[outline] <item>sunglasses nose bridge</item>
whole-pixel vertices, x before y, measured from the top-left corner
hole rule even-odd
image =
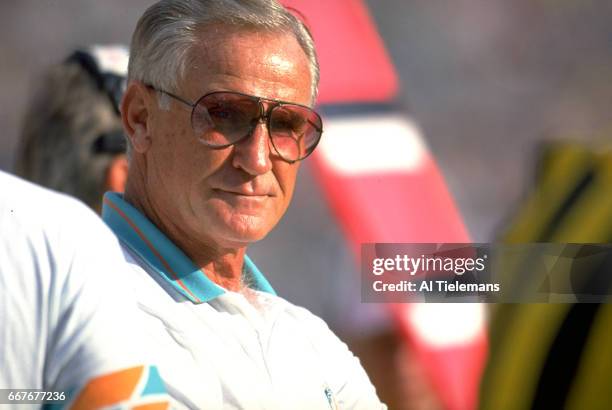
[[[269,138],[271,138],[270,125],[269,121],[274,104],[266,109],[262,98],[257,96],[256,100],[258,107],[259,112],[257,116],[251,120],[251,126],[249,131],[247,135],[246,135],[237,142],[240,142],[251,137],[259,124],[264,124]]]
[[[272,133],[270,127],[271,126],[270,122],[272,113],[275,107],[279,105],[272,102],[268,102],[269,106],[267,108],[264,104],[264,99],[258,96],[257,101],[259,109],[259,115],[255,120],[253,124],[253,128],[251,130],[251,134],[254,130],[258,124],[265,124],[266,128],[269,138],[272,138]]]
[[[265,106],[262,98],[258,96],[257,100],[259,111],[259,115],[257,119],[258,122],[263,123],[267,123],[271,115],[272,111],[276,105],[271,103],[268,107]]]

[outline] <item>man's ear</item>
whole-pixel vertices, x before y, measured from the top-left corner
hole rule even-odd
[[[132,81],[128,85],[121,102],[121,117],[124,129],[131,143],[133,150],[138,153],[143,153],[147,151],[151,144],[150,130],[148,122],[150,105],[150,97],[148,88],[140,82],[136,81]]]
[[[105,191],[124,192],[128,173],[128,163],[127,158],[125,154],[119,154],[114,157],[111,162],[107,170],[105,182]]]

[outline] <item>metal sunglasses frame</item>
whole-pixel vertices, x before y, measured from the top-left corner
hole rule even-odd
[[[314,151],[321,139],[323,131],[322,120],[319,114],[311,108],[305,105],[287,102],[281,100],[265,98],[234,91],[213,91],[205,94],[198,98],[195,102],[191,102],[186,99],[172,93],[156,87],[150,84],[145,84],[146,87],[158,92],[165,94],[191,108],[190,120],[192,129],[195,132],[193,121],[194,112],[200,101],[209,96],[216,94],[227,93],[242,96],[248,98],[257,102],[260,112],[259,116],[255,118],[258,122],[265,120],[268,135],[277,154],[285,161],[289,163],[293,163],[304,160]],[[295,106],[306,109],[314,114],[322,125],[320,126],[307,119],[308,123],[320,134],[308,154],[303,157],[293,160],[288,159],[283,156],[277,148],[272,137],[270,119],[271,121],[271,114],[273,110],[283,106]],[[204,141],[201,142],[212,149],[222,149],[236,144],[246,139],[252,135],[254,128],[244,136],[231,143],[220,145],[211,145]],[[266,109],[263,104],[263,101],[273,103]]]

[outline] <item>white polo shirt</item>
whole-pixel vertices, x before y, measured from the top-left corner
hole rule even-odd
[[[122,289],[120,272],[125,266],[119,245],[112,234],[95,214],[76,200],[44,189],[0,171],[0,389],[41,389],[48,392],[64,393],[67,399],[62,405],[78,403],[88,409],[112,405],[116,408],[154,402],[168,404],[163,384],[156,369],[145,365],[139,332],[135,332],[138,308]],[[2,396],[1,408],[39,408],[40,404],[6,403],[7,397]]]
[[[245,256],[243,276],[253,286],[243,293],[229,292],[214,283],[179,249],[143,215],[115,193],[107,193],[104,199],[103,218],[119,238],[124,248],[126,260],[133,269],[123,282],[135,288],[149,340],[148,346],[152,348],[163,379],[171,394],[189,408],[206,409],[309,409],[377,409],[386,408],[379,400],[373,387],[358,360],[321,319],[275,295],[274,290],[249,258]]]

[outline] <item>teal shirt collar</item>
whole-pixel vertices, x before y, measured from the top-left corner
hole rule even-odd
[[[155,272],[184,296],[194,303],[208,302],[226,292],[223,288],[217,285],[151,222],[135,208],[123,199],[122,195],[112,192],[107,192],[104,196],[102,218],[120,240],[125,245],[145,262],[151,270]],[[269,293],[276,294],[273,288],[249,257],[245,255],[244,260],[243,274],[249,279],[247,283],[251,283],[254,289]]]

